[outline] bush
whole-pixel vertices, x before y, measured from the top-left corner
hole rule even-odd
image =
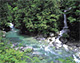
[[[3,63],[21,63],[22,62],[27,63],[23,60],[20,59],[25,57],[24,56],[23,53],[24,55],[24,53],[17,50],[15,50],[11,48],[10,49],[11,45],[6,43],[9,43],[5,40],[4,42],[0,42],[0,62]],[[7,44],[7,45],[6,46],[6,44]]]
[[[31,32],[36,33],[34,32],[39,33],[48,34],[51,30],[51,32],[55,31],[54,32],[58,31],[58,26],[57,21],[59,17],[59,15],[55,13],[58,11],[54,10],[56,6],[55,7],[54,2],[57,4],[56,1],[46,1],[42,0],[43,1],[37,0],[39,1],[36,0],[32,1],[28,1],[22,0],[24,1],[14,1],[6,2],[2,2],[4,5],[4,7],[2,5],[2,9],[3,7],[5,11],[5,13],[6,15],[2,17],[6,17],[7,14],[7,18],[2,18],[6,20],[4,21],[0,20],[2,21],[0,24],[3,25],[7,26],[7,22],[12,22],[16,25],[14,26],[20,29],[24,31],[22,32],[28,31],[26,32]]]
[[[15,27],[20,29],[23,33],[36,33],[36,34],[40,33],[45,34],[49,34],[49,32],[56,32],[62,29],[64,24],[63,23],[63,19],[64,21],[63,16],[64,12],[63,11],[71,7],[71,8],[72,9],[65,13],[67,16],[67,20],[70,31],[70,37],[74,38],[74,39],[79,36],[79,33],[76,32],[79,32],[79,27],[78,29],[79,25],[80,20],[79,16],[80,10],[79,11],[80,6],[79,2],[80,3],[78,0],[64,0],[66,1],[62,0],[41,0],[43,1],[39,0],[33,0],[29,1],[27,0],[19,1],[21,0],[17,0],[15,1],[2,1],[0,5],[1,5],[0,8],[0,16],[1,14],[0,19],[1,17],[0,22],[0,29],[4,30],[5,29],[6,31],[6,27],[8,31],[9,29],[9,27],[7,25],[8,22],[13,22],[11,23],[15,24]],[[77,23],[78,25],[76,25]],[[75,32],[74,30],[75,28]],[[78,39],[79,41],[79,38]]]
[[[62,63],[75,63],[75,62],[72,57],[68,57],[64,59],[60,58],[57,60]]]

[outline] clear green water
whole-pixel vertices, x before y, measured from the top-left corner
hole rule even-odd
[[[18,43],[23,45],[24,46],[29,46],[33,47],[34,51],[31,53],[29,54],[33,55],[38,55],[44,58],[44,60],[40,60],[45,63],[50,63],[51,61],[55,61],[53,62],[58,63],[57,60],[57,59],[61,58],[65,59],[67,57],[71,57],[73,53],[72,51],[68,51],[68,52],[63,48],[62,48],[58,50],[56,50],[54,46],[52,47],[53,46],[48,47],[48,43],[44,41],[40,42],[35,39],[34,38],[34,37],[29,36],[25,35],[21,35],[19,34],[19,30],[15,29],[12,30],[8,32],[7,31],[6,38],[8,39],[12,42],[10,43]],[[36,53],[37,54],[35,54],[35,53]]]

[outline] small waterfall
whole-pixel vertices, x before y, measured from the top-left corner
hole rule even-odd
[[[64,10],[64,15],[63,13],[64,17],[64,26],[62,30],[60,32],[58,37],[56,38],[55,43],[56,47],[58,48],[62,47],[62,42],[59,40],[65,32],[67,34],[68,30],[69,31],[67,23],[66,16],[65,12],[66,12],[71,9],[71,7],[66,10]],[[49,52],[52,51],[48,48],[51,46],[53,46],[49,44],[49,45],[45,47],[45,51],[49,51]],[[67,48],[66,47],[66,49],[67,49]],[[52,53],[53,52],[51,52],[51,53]]]
[[[71,8],[72,7],[68,8],[67,10],[64,10],[64,26],[62,30],[61,30],[57,39],[59,40],[61,36],[62,38],[62,36],[65,32],[67,35],[68,30],[69,31],[67,23],[66,16],[65,12],[69,11]]]
[[[55,44],[57,47],[58,48],[62,47],[62,43],[59,39],[63,36],[64,32],[66,35],[69,31],[67,23],[66,16],[65,12],[66,12],[71,9],[71,7],[66,10],[64,10],[64,15],[63,13],[64,17],[64,26],[62,30],[60,32],[58,37],[56,38],[55,43]]]
[[[64,14],[64,28],[68,28],[66,18],[66,14]],[[64,11],[65,13],[65,10]]]
[[[62,28],[68,28],[67,23],[66,16],[65,12],[66,12],[71,9],[71,7],[66,10],[64,10],[64,27]]]

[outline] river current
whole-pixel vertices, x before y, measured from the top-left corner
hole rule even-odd
[[[8,38],[13,45],[15,43],[22,44],[22,46],[29,46],[33,48],[33,50],[31,54],[32,55],[38,55],[44,58],[45,62],[43,63],[50,63],[52,61],[55,63],[61,63],[59,62],[58,61],[57,59],[61,58],[64,59],[68,57],[72,57],[73,53],[72,51],[66,51],[62,46],[60,49],[56,49],[55,46],[49,46],[48,42],[44,41],[46,40],[40,41],[36,40],[35,38],[27,35],[22,35],[18,33],[21,32],[17,29],[13,28],[11,31],[7,32],[6,36],[7,40]]]

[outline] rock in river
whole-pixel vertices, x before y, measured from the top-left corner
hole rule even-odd
[[[33,50],[33,48],[29,46],[27,46],[22,49],[24,52],[32,52]]]

